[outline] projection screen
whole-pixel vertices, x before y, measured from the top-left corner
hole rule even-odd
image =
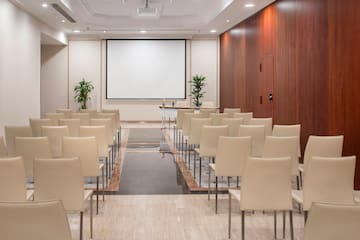
[[[121,40],[107,40],[106,63],[107,68],[106,89],[106,99],[186,99],[186,40],[182,39],[178,40],[159,40],[147,39],[137,40],[139,39],[129,40],[125,39]]]

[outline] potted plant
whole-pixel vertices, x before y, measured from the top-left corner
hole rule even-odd
[[[78,82],[78,84],[74,87],[74,91],[75,95],[74,97],[77,103],[80,103],[81,109],[87,109],[87,101],[90,100],[90,93],[94,88],[94,87],[91,82],[92,81],[86,81],[83,77],[82,81]]]
[[[193,76],[192,83],[192,93],[193,103],[196,107],[200,107],[202,103],[201,100],[201,99],[204,95],[203,87],[207,84],[205,84],[206,77],[201,75],[197,75]]]

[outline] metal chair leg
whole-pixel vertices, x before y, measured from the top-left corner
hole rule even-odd
[[[209,164],[208,172],[209,170],[208,179],[208,200],[210,200],[210,188],[211,174],[211,168]]]
[[[199,185],[201,188],[201,179],[202,175],[201,177],[202,173],[201,169],[202,167],[202,159],[200,156],[199,167]]]
[[[291,210],[289,211],[290,225],[291,240],[294,240],[294,234],[293,219],[293,214]]]
[[[229,204],[228,215],[228,238],[231,239],[231,195],[229,192],[229,202],[228,206]]]
[[[283,238],[285,238],[285,234],[286,224],[286,211],[283,211]]]
[[[83,211],[81,211],[80,214],[80,240],[84,239],[83,238]]]
[[[215,212],[217,215],[218,210],[217,212],[218,206],[218,178],[216,175],[215,188]]]
[[[104,172],[104,168],[102,168],[102,189],[103,203],[105,200],[105,196],[104,198],[105,194],[105,179]]]
[[[95,177],[97,178],[96,185],[97,185],[96,188],[97,193],[95,194],[97,195],[96,198],[96,215],[98,215],[98,211],[99,199],[99,176]]]
[[[274,211],[274,238],[277,239],[277,213],[278,212]]]
[[[245,240],[245,211],[241,211],[242,219],[242,240]]]
[[[90,199],[90,237],[92,240],[93,236],[93,194],[91,194]]]

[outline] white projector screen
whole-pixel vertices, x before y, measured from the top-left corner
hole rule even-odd
[[[107,68],[106,95],[107,99],[186,99],[186,40],[151,40],[145,39],[139,40],[107,40]]]

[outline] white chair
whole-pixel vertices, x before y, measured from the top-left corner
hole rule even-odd
[[[199,111],[199,113],[205,114],[205,117],[209,117],[211,113],[217,113],[217,109],[215,108],[200,108]]]
[[[244,124],[246,124],[251,120],[249,119],[253,118],[253,112],[241,112],[239,113],[233,113],[233,117],[236,118],[243,118]]]
[[[265,139],[265,129],[263,125],[240,125],[239,130],[239,136],[249,136],[251,137],[252,145],[252,149],[251,156],[257,157],[261,157],[263,154],[263,150]]]
[[[180,144],[180,139],[181,139],[184,120],[185,113],[194,113],[194,110],[192,109],[178,109],[177,112],[176,121],[175,138],[175,146],[178,146],[179,142]]]
[[[311,208],[309,215],[308,220],[305,226],[304,233],[304,240],[337,240],[341,239],[352,240],[358,240],[360,235],[360,206],[352,205],[329,204],[323,203],[314,203]]]
[[[214,101],[203,101],[201,105],[202,108],[210,108],[215,107],[215,105]]]
[[[83,113],[89,113],[90,117],[90,119],[95,118],[96,118],[97,114],[98,113],[96,109],[80,109],[80,112]]]
[[[335,158],[323,157],[312,157],[304,176],[303,191],[293,190],[292,195],[294,200],[302,206],[305,213],[304,220],[306,221],[308,212],[313,202],[321,202],[341,204],[355,204],[354,191],[354,182],[355,166],[356,156],[351,156],[349,157],[339,157]]]
[[[249,122],[246,124],[255,125],[264,125],[265,129],[265,136],[271,136],[273,131],[272,126],[272,118],[251,118]]]
[[[78,157],[73,158],[43,159],[36,159],[34,163],[34,201],[61,200],[66,211],[73,212],[73,211],[80,212],[80,239],[82,239],[83,233],[83,224],[84,200],[90,200],[90,238],[92,238],[92,200],[93,190],[84,190],[84,179],[83,179],[81,163]]]
[[[80,119],[80,126],[85,126],[90,125],[90,114],[86,112],[74,112],[73,114],[72,112],[71,118],[74,119]]]
[[[292,163],[292,175],[296,177],[297,183],[297,187],[298,191],[300,189],[300,185],[298,165],[298,143],[299,141],[297,136],[287,137],[267,136],[265,140],[263,155],[264,158],[285,157],[291,157]]]
[[[30,126],[32,130],[32,136],[35,137],[40,137],[42,133],[41,128],[43,126],[50,126],[54,123],[53,122],[51,119],[29,119]]]
[[[80,119],[74,119],[66,118],[64,119],[60,119],[59,122],[59,126],[67,126],[69,129],[69,133],[71,137],[78,137],[79,135],[80,123]]]
[[[63,137],[67,137],[71,135],[70,134],[68,126],[43,126],[42,129],[42,135],[48,137],[49,142],[51,151],[53,157],[61,157],[62,155],[62,141]]]
[[[241,109],[239,108],[224,108],[223,112],[225,113],[229,113],[231,118],[232,116],[233,118],[234,113],[240,113],[241,111]]]
[[[222,118],[227,118],[231,117],[231,114],[229,113],[210,113],[209,117],[212,119],[212,125],[222,125]]]
[[[0,202],[23,202],[27,200],[31,200],[33,195],[33,190],[26,190],[26,181],[25,170],[23,160],[21,157],[10,157],[8,158],[0,158]]]
[[[0,158],[5,157],[8,155],[7,152],[7,151],[5,143],[4,138],[3,136],[0,136]]]
[[[5,126],[5,137],[7,149],[7,152],[9,156],[15,156],[15,138],[18,137],[31,137],[32,135],[32,131],[30,127],[31,126]]]
[[[2,239],[21,240],[27,239],[28,240],[72,240],[71,231],[67,217],[61,202],[59,201],[48,201],[44,202],[0,202],[0,231]]]
[[[251,151],[251,137],[230,137],[220,136],[218,142],[217,150],[215,158],[215,163],[210,163],[209,166],[208,192],[208,199],[210,199],[210,182],[211,170],[215,171],[215,213],[217,213],[218,199],[218,176],[237,177],[242,177],[243,173],[247,160],[250,155]]]
[[[229,133],[228,131],[228,136],[230,136],[234,137],[239,135],[239,128],[242,123],[243,125],[243,119],[241,118],[222,118],[222,124],[220,125],[227,125],[228,127]]]
[[[16,153],[17,156],[22,156],[24,163],[26,176],[29,177],[33,177],[33,165],[35,158],[51,158],[52,156],[50,148],[50,145],[47,137],[16,137],[15,143]]]
[[[51,125],[55,125],[54,126],[58,125],[59,118],[60,119],[61,119],[65,118],[65,114],[63,113],[45,113],[45,118],[47,119],[51,119],[52,123]]]
[[[241,191],[236,189],[229,189],[229,220],[228,237],[231,238],[231,201],[232,197],[239,201],[242,219],[242,240],[245,240],[245,211],[252,211],[261,210],[274,211],[274,231],[275,239],[277,238],[276,229],[276,211],[283,211],[284,215],[286,211],[289,211],[290,217],[290,221],[291,239],[294,240],[293,227],[292,207],[291,190],[291,160],[289,156],[284,158],[249,158],[247,161],[243,176],[241,180]]]
[[[64,108],[58,108],[60,109],[56,109],[56,113],[64,113],[66,119],[67,118],[71,118],[71,117],[73,110],[74,109]]]

